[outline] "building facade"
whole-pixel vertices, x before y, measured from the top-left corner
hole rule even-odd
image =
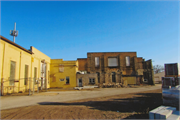
[[[80,71],[87,71],[87,73],[96,73],[97,75],[98,82],[99,84],[106,83],[124,83],[126,82],[128,84],[139,84],[145,82],[146,82],[149,84],[154,84],[153,70],[152,65],[152,61],[150,60],[146,61],[141,57],[137,57],[136,52],[95,52],[93,53],[87,53],[87,58],[80,58],[76,60],[78,60],[79,68]]]
[[[50,63],[50,59],[49,57],[38,50],[36,48],[32,47],[28,50],[11,41],[6,38],[2,36],[0,36],[0,67],[1,91],[1,95],[9,93],[20,92],[24,92],[29,90],[33,91],[33,89],[36,90],[40,87],[42,89],[46,88],[46,89],[50,87],[49,80]]]
[[[78,62],[76,61],[63,61],[63,59],[51,59],[50,68],[51,69],[50,74],[50,84],[51,88],[71,88],[76,87],[76,74],[78,70]]]
[[[165,77],[165,71],[162,72],[154,74],[154,82],[157,83],[161,83],[162,81],[162,77]]]

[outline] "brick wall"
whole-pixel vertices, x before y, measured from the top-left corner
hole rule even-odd
[[[77,59],[78,63],[78,70],[81,71],[86,71],[87,69],[87,59],[85,58],[79,58]]]
[[[87,59],[83,61],[78,59],[79,65],[81,65],[83,66],[78,67],[80,68],[80,70],[84,69],[89,73],[99,73],[100,84],[101,83],[109,83],[113,82],[114,77],[116,83],[121,83],[122,81],[122,77],[125,76],[135,76],[137,79],[137,83],[141,83],[139,82],[142,81],[143,77],[143,73],[145,68],[150,72],[147,73],[151,74],[150,76],[152,76],[152,72],[151,67],[151,61],[145,63],[143,58],[141,57],[137,57],[136,52],[101,52],[97,53],[96,52],[92,53],[87,53]],[[116,67],[109,67],[108,64],[108,58],[117,58],[117,63],[118,63]],[[126,66],[126,56],[129,56],[130,58],[130,66]],[[95,65],[95,57],[99,57],[99,65],[97,68]],[[84,66],[83,65],[88,65],[86,67]]]

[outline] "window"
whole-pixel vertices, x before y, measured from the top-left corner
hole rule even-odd
[[[27,85],[28,81],[28,65],[25,65],[25,69],[24,78],[24,85]]]
[[[64,81],[64,79],[60,79],[60,81]]]
[[[89,82],[90,84],[94,84],[95,82],[95,78],[89,78]]]
[[[34,85],[36,83],[37,75],[37,67],[34,67]]]
[[[128,56],[126,56],[125,60],[126,58],[126,66],[130,66],[130,57]]]
[[[10,76],[9,81],[10,79],[9,84],[10,85],[14,85],[15,75],[16,62],[12,61],[11,60],[10,71]]]
[[[66,77],[66,84],[67,84],[71,83],[69,81],[69,77]]]
[[[118,61],[117,57],[113,57],[115,58],[108,58],[108,66],[111,67],[117,67],[118,65]]]
[[[95,67],[99,67],[99,57],[95,57]]]

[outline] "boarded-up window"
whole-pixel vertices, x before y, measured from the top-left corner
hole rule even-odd
[[[130,57],[128,56],[126,56],[125,60],[126,58],[126,66],[130,66]]]
[[[69,84],[70,83],[69,78],[70,77],[66,77],[66,84]]]
[[[11,60],[10,71],[10,76],[9,81],[10,79],[9,84],[10,85],[14,85],[15,75],[16,62],[12,61]]]
[[[25,69],[24,78],[24,85],[27,85],[28,81],[28,65],[25,65]]]
[[[37,77],[37,67],[34,67],[34,85],[36,83]]]
[[[95,57],[95,67],[99,67],[99,57]]]
[[[59,67],[59,72],[64,72],[64,65],[60,64]]]
[[[108,66],[111,67],[117,67],[118,65],[118,59],[116,58],[108,58]]]
[[[52,82],[56,82],[56,77],[54,75]]]

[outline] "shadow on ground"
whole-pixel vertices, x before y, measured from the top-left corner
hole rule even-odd
[[[59,102],[41,102],[37,104],[42,105],[61,105],[70,106],[74,105],[79,106],[79,105],[88,106],[91,108],[89,109],[97,109],[103,111],[112,111],[116,112],[119,111],[119,113],[134,113],[133,115],[129,116],[126,118],[124,119],[148,119],[149,117],[148,115],[149,111],[161,105],[162,105],[162,94],[160,93],[138,93],[140,94],[136,94],[136,97],[120,99],[111,99],[99,101],[94,101],[78,102],[69,103]]]

